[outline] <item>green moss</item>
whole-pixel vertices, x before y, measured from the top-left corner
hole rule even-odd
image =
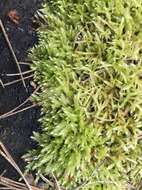
[[[44,17],[46,24],[39,29],[40,41],[38,46],[33,49],[32,57],[34,62],[33,67],[35,71],[35,79],[41,86],[41,91],[36,98],[42,107],[42,115],[40,120],[42,129],[41,134],[35,134],[34,138],[39,144],[38,148],[32,151],[33,160],[27,167],[44,175],[54,173],[59,181],[61,186],[71,190],[83,183],[82,189],[102,190],[119,190],[126,189],[127,185],[130,184],[137,187],[142,177],[142,143],[138,136],[142,133],[142,83],[141,79],[142,69],[142,0],[56,0],[47,2],[43,9]]]

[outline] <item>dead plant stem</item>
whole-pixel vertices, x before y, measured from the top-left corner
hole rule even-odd
[[[18,70],[20,74],[23,85],[27,91],[27,89],[26,84],[24,80],[20,66],[14,51],[12,47],[11,43],[6,32],[5,28],[1,19],[0,20],[0,26],[2,30],[4,36],[10,50],[14,60],[17,66]]]

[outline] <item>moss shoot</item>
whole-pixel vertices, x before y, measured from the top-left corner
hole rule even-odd
[[[141,139],[142,129],[142,44],[142,0],[55,0],[46,2],[42,10],[45,23],[39,28],[39,45],[33,49],[32,54],[33,63],[32,68],[35,72],[35,80],[41,87],[41,92],[35,97],[42,108],[42,112],[40,120],[41,124],[41,133],[34,133],[34,138],[38,143],[38,148],[29,153],[33,156],[33,161],[29,163],[28,168],[37,172],[37,175],[43,174],[44,176],[54,174],[57,178],[61,186],[69,190],[74,190],[78,187],[84,190],[125,190],[132,186],[137,188],[142,178],[142,143]]]

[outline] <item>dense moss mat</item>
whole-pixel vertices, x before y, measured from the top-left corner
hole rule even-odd
[[[142,68],[142,0],[57,0],[47,2],[43,9],[45,23],[39,30],[40,41],[38,46],[32,50],[33,68],[35,72],[35,79],[41,87],[41,91],[35,98],[42,107],[42,115],[40,120],[42,129],[41,133],[34,136],[39,145],[38,149],[32,151],[33,161],[29,163],[28,168],[44,175],[54,173],[62,186],[72,190],[82,184],[82,189],[102,190],[116,190],[129,189],[130,186],[138,187],[142,176],[142,144],[140,136],[142,132],[142,79],[141,81]]]

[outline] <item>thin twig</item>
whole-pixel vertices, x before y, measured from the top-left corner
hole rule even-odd
[[[4,36],[10,50],[14,60],[17,66],[18,70],[20,74],[23,85],[27,91],[25,80],[24,82],[24,80],[21,69],[19,65],[19,63],[16,56],[11,44],[10,40],[9,39],[3,24],[1,18],[0,21],[0,26],[2,30]]]

